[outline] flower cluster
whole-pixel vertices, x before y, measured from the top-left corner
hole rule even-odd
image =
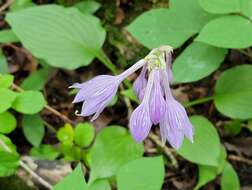
[[[83,104],[80,116],[88,116],[93,115],[91,121],[95,120],[109,103],[116,94],[119,84],[130,75],[139,69],[142,68],[140,75],[136,79],[133,85],[134,90],[141,102],[139,106],[134,111],[131,116],[129,124],[131,134],[137,142],[143,141],[148,135],[153,124],[155,125],[159,124],[160,128],[160,132],[163,143],[167,140],[175,150],[179,148],[183,142],[184,137],[187,137],[193,143],[193,128],[190,122],[185,109],[173,96],[170,88],[170,84],[172,80],[171,62],[172,58],[172,48],[169,46],[161,46],[161,47],[154,49],[143,59],[139,61],[122,73],[116,76],[106,75],[101,75],[81,84],[77,83],[70,87],[74,88],[78,88],[79,90],[73,102],[75,103],[79,102],[83,102]]]

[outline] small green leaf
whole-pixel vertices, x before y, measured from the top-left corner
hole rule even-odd
[[[34,114],[40,112],[46,104],[46,102],[44,98],[42,93],[38,91],[24,91],[19,94],[13,103],[12,108],[21,113],[26,114]]]
[[[95,142],[91,149],[90,156],[91,154],[91,165],[90,163],[91,173],[90,182],[92,183],[96,179],[105,178],[109,177],[114,176],[120,167],[126,163],[130,161],[138,158],[142,156],[144,150],[142,144],[137,144],[133,139],[126,129],[121,127],[115,126],[111,126],[100,130],[102,131],[98,134]]]
[[[17,150],[16,152],[16,147],[12,142],[9,137],[6,136],[2,134],[0,134],[0,140],[2,140],[8,147],[12,152],[13,153],[18,155]],[[6,151],[1,145],[0,146],[0,151]]]
[[[69,124],[65,124],[62,128],[61,127],[57,133],[57,137],[60,142],[64,142],[67,143],[72,144],[74,137],[74,132],[73,127]]]
[[[235,135],[239,134],[242,128],[242,121],[240,120],[233,120],[228,123],[224,125],[224,127],[225,131],[233,135]]]
[[[8,74],[2,75],[0,73],[0,88],[8,88],[13,84],[14,78],[13,76]]]
[[[231,15],[227,16],[224,16],[213,20],[206,24],[202,30],[201,29],[199,36],[195,40],[200,41],[217,47],[228,48],[237,48],[237,49],[250,47],[252,44],[252,24],[250,20],[244,18],[244,17],[236,15]]]
[[[220,141],[219,136],[214,126],[205,118],[201,116],[192,116],[190,119],[194,127],[194,142],[192,143],[187,139],[185,139],[183,144],[182,147],[177,151],[180,155],[194,163],[211,166],[217,166],[218,164],[218,160],[220,153]]]
[[[44,144],[37,147],[33,147],[30,151],[30,155],[36,158],[46,160],[54,160],[58,157],[60,153],[52,146],[50,145]]]
[[[75,170],[71,173],[56,185],[53,189],[54,190],[87,190],[88,188],[84,178],[84,174],[83,173],[81,164],[80,164],[74,169]]]
[[[82,11],[80,12],[87,14],[92,14],[96,12],[101,6],[101,4],[96,2],[97,1],[90,0],[86,0],[88,1],[83,1],[76,4],[74,6],[80,10],[78,11]]]
[[[101,179],[103,180],[97,180],[88,187],[87,190],[111,190],[111,188],[109,182],[107,180]]]
[[[0,88],[0,113],[2,113],[9,109],[12,105],[16,98],[18,94],[19,93],[16,93],[8,89]]]
[[[225,148],[222,145],[221,149],[221,153],[218,160],[218,166],[216,167],[203,165],[199,165],[199,177],[198,182],[194,190],[198,190],[199,189],[207,183],[211,181],[216,178],[217,174],[218,175],[223,171],[225,163],[226,163],[226,156],[227,156]]]
[[[154,9],[150,11],[146,12],[135,19],[128,27],[129,32],[141,43],[145,46],[151,49],[158,47],[164,44],[168,44],[175,48],[179,47],[187,40],[192,36],[200,31],[200,30],[213,16],[205,12],[199,5],[197,0],[172,0],[169,3],[171,8],[167,9]]]
[[[5,56],[2,51],[2,49],[0,49],[0,74],[7,74],[9,72],[8,68],[8,64]]]
[[[221,190],[240,190],[240,184],[239,179],[236,173],[236,172],[230,163],[226,162],[221,179]]]
[[[240,0],[206,0],[199,0],[199,3],[202,8],[207,11],[211,13],[218,14],[236,13],[238,13],[240,10]]]
[[[6,151],[0,151],[0,177],[4,177],[12,175],[15,173],[19,165],[19,156],[17,154],[5,152]]]
[[[91,144],[95,136],[95,130],[93,126],[91,124],[87,123],[79,123],[76,127],[74,131],[74,141],[77,145],[81,147],[81,148],[86,147]]]
[[[11,43],[18,42],[20,41],[13,31],[8,29],[0,31],[0,43]]]
[[[37,115],[23,115],[22,127],[24,135],[26,138],[33,146],[38,147],[41,143],[45,133],[45,131],[42,118],[41,119],[40,115],[36,114]]]
[[[43,68],[32,73],[22,82],[21,87],[26,90],[42,90],[43,88],[50,78],[50,73],[51,75],[54,70],[54,69],[48,66],[44,67]]]
[[[117,179],[118,189],[121,190],[130,190],[128,189],[134,190],[132,189],[139,190],[160,190],[162,186],[165,174],[164,165],[164,163],[162,157],[154,157],[146,158],[141,158],[130,162],[126,164],[121,167],[117,174]]]
[[[217,48],[203,43],[195,42],[194,42],[185,49],[179,56],[175,61],[173,65],[174,81],[177,82],[191,82],[199,80],[207,76],[217,69],[220,65],[224,59],[227,52],[227,50],[225,49]]]
[[[229,117],[236,119],[247,119],[252,118],[252,87],[251,83],[252,79],[252,65],[240,65],[224,71],[217,81],[215,88],[214,102],[217,109],[223,114]]]
[[[12,132],[16,127],[16,120],[15,118],[12,114],[8,112],[3,112],[5,113],[0,113],[0,133],[2,133],[7,134]]]
[[[68,69],[75,69],[81,66],[84,66],[89,64],[100,50],[105,38],[105,32],[97,18],[91,15],[80,13],[78,9],[74,8],[66,8],[56,5],[43,5],[24,9],[13,13],[8,13],[6,19],[11,26],[12,29],[21,41],[24,46],[35,56],[44,60],[49,64],[53,66]]]

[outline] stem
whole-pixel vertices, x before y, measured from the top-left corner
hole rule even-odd
[[[214,99],[214,96],[208,96],[210,97],[206,97],[191,101],[183,104],[185,108],[186,107],[190,107],[201,104],[208,102]]]
[[[44,186],[49,189],[52,189],[53,188],[51,184],[50,184],[42,178],[37,174],[28,166],[21,160],[20,159],[19,164],[20,166],[36,179]],[[12,151],[5,143],[5,142],[0,139],[0,144],[6,152],[12,153]]]
[[[107,56],[102,49],[101,51],[100,51],[96,53],[96,57],[109,69],[114,75],[118,74],[117,70],[115,66]]]
[[[251,58],[252,58],[252,54],[250,50],[246,51],[242,49],[238,49],[239,52]]]
[[[155,134],[151,132],[149,135],[150,139],[164,151],[164,152],[171,161],[172,166],[174,166],[174,168],[178,168],[178,163],[176,159],[172,153],[171,149],[166,146],[160,141],[158,136]]]

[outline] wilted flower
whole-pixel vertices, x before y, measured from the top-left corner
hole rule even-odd
[[[129,125],[131,134],[137,142],[143,141],[148,135],[153,124],[160,124],[160,129],[161,137],[163,142],[168,141],[174,148],[178,149],[183,142],[184,137],[187,137],[193,143],[193,128],[190,122],[185,109],[178,101],[176,101],[171,92],[170,85],[172,78],[171,64],[172,54],[172,48],[169,46],[162,46],[159,48],[153,49],[147,56],[119,75],[115,76],[105,75],[98,76],[93,79],[81,84],[77,83],[70,87],[74,88],[78,88],[79,90],[73,102],[75,103],[79,102],[83,102],[83,106],[80,115],[83,116],[89,116],[94,114],[92,121],[96,119],[104,109],[111,101],[117,90],[120,83],[131,74],[142,67],[142,70],[140,74],[136,79],[133,85],[134,91],[141,101],[140,105],[134,111],[131,116]]]

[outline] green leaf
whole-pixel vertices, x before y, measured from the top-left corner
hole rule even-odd
[[[109,182],[107,180],[101,179],[103,180],[97,180],[88,187],[87,190],[111,190],[111,188]]]
[[[12,132],[16,127],[16,120],[15,118],[12,114],[8,112],[3,112],[5,113],[0,113],[0,133],[2,133],[7,134]]]
[[[215,46],[225,48],[238,48],[236,49],[250,47],[252,44],[252,24],[250,20],[246,19],[241,16],[235,15],[231,15],[227,16],[224,16],[211,21],[207,24],[204,26],[196,40],[199,41]]]
[[[80,163],[74,170],[72,173],[71,173],[56,185],[53,189],[54,190],[87,190],[87,184],[85,182],[84,176],[81,165]]]
[[[13,76],[8,74],[2,75],[0,73],[0,88],[8,88],[13,84],[14,78]]]
[[[137,103],[139,103],[139,100],[134,91],[133,88],[132,88],[125,90],[121,91],[121,94],[124,96]]]
[[[226,162],[221,179],[221,190],[240,190],[240,186],[239,179],[236,173],[236,171],[235,171],[230,163]]]
[[[30,151],[30,155],[36,158],[44,160],[54,160],[58,157],[60,153],[52,146],[50,145],[44,144],[37,147],[33,147]]]
[[[2,51],[2,49],[0,49],[0,74],[7,74],[9,72],[8,69],[8,64],[5,56]]]
[[[221,148],[221,153],[218,160],[218,166],[216,167],[203,165],[199,165],[199,177],[198,182],[194,190],[198,190],[199,189],[207,183],[211,181],[216,178],[216,176],[220,174],[223,171],[226,160],[227,155],[226,152],[225,148],[222,145]]]
[[[76,4],[74,6],[79,9],[80,12],[87,14],[92,14],[96,12],[101,6],[101,4],[96,2],[97,1],[88,0],[87,1],[83,1]]]
[[[171,0],[170,3],[170,9],[156,9],[146,12],[138,17],[128,27],[129,32],[141,43],[145,46],[149,48],[155,48],[159,46],[164,44],[168,44],[175,48],[179,47],[187,40],[192,36],[200,31],[200,30],[213,16],[208,14],[201,8],[196,0],[186,0],[188,1],[180,0]]]
[[[93,126],[91,124],[87,123],[79,123],[76,127],[74,131],[74,141],[77,145],[81,147],[81,148],[86,147],[91,144],[95,136],[95,130]]]
[[[217,166],[218,164],[218,160],[220,153],[220,140],[217,132],[214,126],[205,118],[201,116],[192,116],[191,119],[190,119],[194,127],[194,142],[192,143],[187,139],[185,139],[183,144],[182,147],[177,151],[180,155],[194,163],[205,165],[213,166]]]
[[[207,11],[211,13],[218,14],[236,13],[238,13],[240,10],[240,0],[206,0],[199,0],[199,3],[202,8]]]
[[[10,25],[25,47],[37,57],[45,60],[49,64],[53,66],[69,69],[75,69],[81,66],[88,65],[93,59],[101,47],[105,39],[105,32],[97,18],[93,16],[85,14],[81,14],[77,9],[73,8],[68,9],[55,5],[45,5],[25,9],[17,12],[7,14],[7,20]]]
[[[4,177],[12,175],[15,173],[19,165],[19,156],[16,154],[5,152],[4,151],[0,151],[0,177]]]
[[[90,182],[92,182],[96,179],[101,178],[105,178],[109,177],[114,176],[120,167],[126,163],[137,158],[141,157],[144,151],[142,144],[137,144],[133,139],[126,129],[121,127],[115,126],[109,126],[109,127],[102,129],[100,133],[98,134],[95,142],[91,149],[90,155],[91,157],[91,165],[90,163],[91,173]]]
[[[34,114],[40,112],[46,104],[46,102],[44,98],[42,93],[38,91],[24,91],[19,94],[13,103],[12,108],[21,113],[26,114]]]
[[[118,189],[121,190],[130,190],[128,189],[135,190],[160,190],[162,186],[165,174],[164,165],[164,163],[162,157],[153,157],[147,158],[141,158],[130,162],[126,164],[121,167],[117,174],[117,179]]]
[[[0,140],[4,142],[12,152],[13,153],[18,155],[17,150],[16,152],[16,147],[12,142],[9,137],[6,136],[2,134],[0,134]],[[0,153],[1,151],[6,152],[6,151],[0,144]]]
[[[224,125],[224,127],[225,131],[233,135],[235,135],[239,134],[242,128],[242,121],[240,120],[233,120],[228,123]]]
[[[16,11],[29,7],[36,5],[31,1],[33,0],[18,0],[16,1],[15,1],[11,4],[10,9],[12,11]]]
[[[46,66],[39,70],[35,71],[30,75],[22,82],[21,87],[26,90],[42,90],[50,78],[50,76],[54,71],[54,69],[50,67]]]
[[[0,113],[2,113],[9,109],[12,105],[12,104],[15,100],[17,96],[18,93],[16,93],[8,89],[0,88]]]
[[[18,42],[20,41],[13,31],[8,29],[0,31],[0,43],[11,43]]]
[[[194,42],[185,49],[179,56],[175,61],[173,65],[174,81],[177,82],[191,82],[199,80],[207,76],[217,69],[220,65],[224,59],[227,52],[227,50],[225,49],[218,48],[202,43],[198,42]]]
[[[73,144],[72,143],[74,139],[74,132],[73,127],[69,124],[65,124],[62,128],[61,127],[57,133],[57,137],[60,142],[64,142],[69,144]]]
[[[250,0],[240,0],[240,5],[241,9],[240,7],[241,11],[240,10],[241,14],[251,19],[252,13],[252,1]]]
[[[240,65],[224,71],[217,81],[215,88],[215,93],[214,100],[216,108],[223,114],[229,117],[236,119],[245,119],[252,118],[252,87],[251,83],[252,79],[252,65]]]
[[[23,115],[22,127],[24,135],[28,141],[29,142],[34,146],[37,147],[39,147],[41,143],[45,133],[44,124],[43,126],[43,121],[39,114],[35,114],[37,115]]]

